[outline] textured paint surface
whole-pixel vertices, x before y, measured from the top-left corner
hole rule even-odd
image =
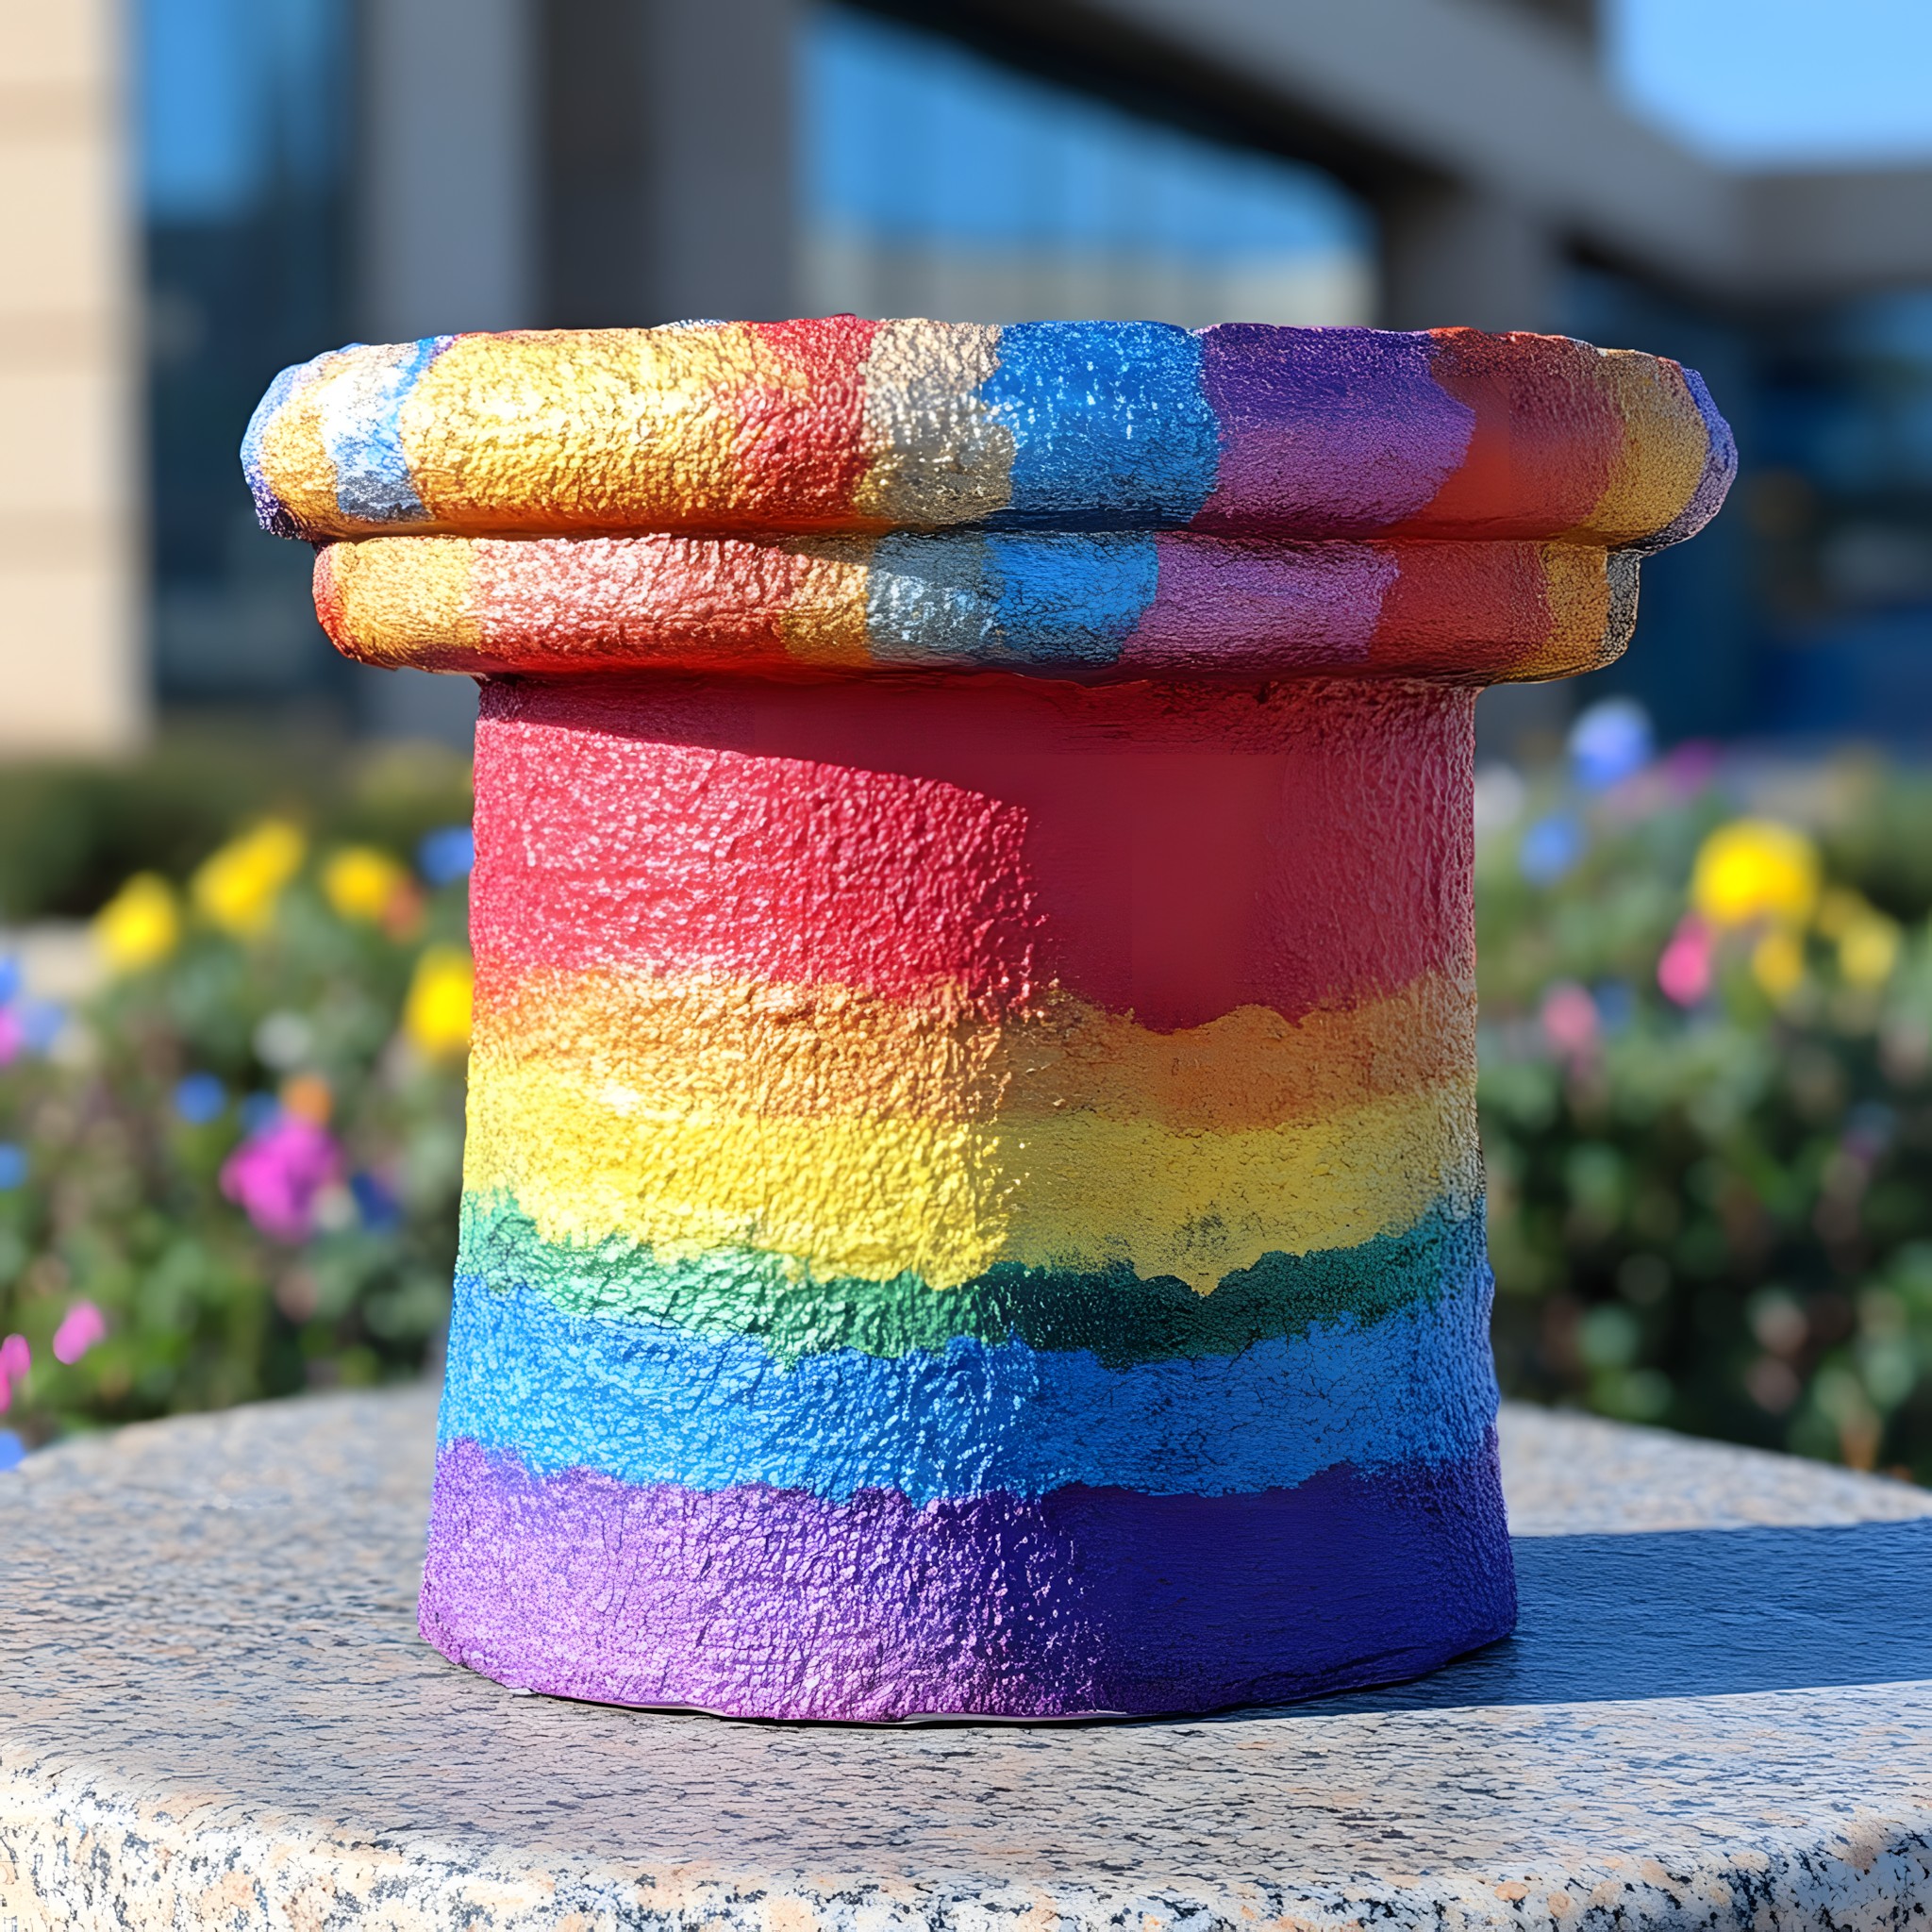
[[[337,1932],[463,1926],[466,1932],[1117,1932],[1123,1927],[1669,1932],[1917,1927],[1932,1909],[1931,1493],[1814,1463],[1506,1405],[1499,1434],[1523,1597],[1517,1636],[1411,1684],[1203,1721],[861,1728],[741,1724],[507,1694],[420,1643],[413,1626],[435,1435],[431,1392],[410,1390],[262,1405],[68,1441],[0,1481],[0,1626],[8,1640],[0,1722],[0,1921],[24,1932]],[[492,1624],[524,1660],[591,1612],[521,1567],[519,1540],[476,1585],[499,1612],[526,1590],[530,1619]],[[557,1551],[561,1574],[633,1587],[698,1544],[575,1541]],[[972,1603],[960,1624],[989,1635],[988,1674],[1024,1660],[1027,1628]],[[649,1667],[649,1626],[598,1627],[612,1677]],[[1127,1619],[1123,1664],[1160,1671],[1159,1624]],[[825,1587],[825,1608],[855,1630],[877,1607]],[[596,1481],[581,1478],[548,1521],[584,1524]],[[1283,1605],[1293,1602],[1295,1551],[1274,1543]],[[728,1520],[738,1499],[710,1495],[688,1506]],[[1351,1608],[1400,1624],[1380,1592]],[[511,1470],[481,1507],[522,1493]],[[758,1552],[725,1543],[740,1577]]]
[[[551,1241],[510,1197],[472,1191],[463,1204],[458,1288],[487,1281],[532,1291],[567,1314],[631,1316],[708,1338],[751,1337],[783,1367],[806,1357],[842,1349],[891,1359],[966,1339],[995,1344],[1016,1336],[1037,1351],[1087,1351],[1104,1365],[1235,1356],[1256,1342],[1349,1316],[1363,1324],[1480,1276],[1485,1266],[1481,1219],[1438,1206],[1405,1232],[1302,1257],[1280,1253],[1222,1277],[1210,1296],[1170,1275],[1142,1279],[1126,1264],[1087,1273],[1002,1264],[950,1291],[933,1292],[920,1277],[816,1279],[782,1254],[727,1247],[674,1257],[623,1236]]]
[[[724,1712],[856,1719],[994,1712],[1016,1718],[1213,1707],[1291,1698],[1422,1673],[1509,1626],[1516,1608],[1491,1441],[1459,1460],[1365,1474],[1335,1466],[1297,1486],[1204,1498],[1068,1485],[1029,1500],[997,1491],[921,1506],[891,1488],[864,1491],[838,1507],[806,1491],[628,1484],[576,1467],[547,1479],[462,1439],[441,1452],[422,1617],[432,1642],[506,1683],[638,1705],[688,1703]],[[649,1617],[613,1621],[604,1607],[631,1601],[655,1607]],[[800,1672],[799,1627],[812,1631],[811,1669]]]
[[[1629,638],[1639,558],[1714,513],[1736,458],[1700,381],[1673,362],[1547,337],[1076,322],[986,326],[838,319],[456,338],[339,352],[280,376],[249,428],[243,461],[268,527],[317,541],[316,608],[345,655],[482,676],[472,910],[476,994],[462,1236],[421,1628],[445,1653],[522,1688],[779,1717],[1033,1716],[1208,1707],[1411,1675],[1508,1631],[1515,1599],[1494,1467],[1474,1067],[1470,817],[1474,690],[1594,668]]]
[[[1076,999],[1163,1034],[1208,1025],[1250,1006],[1294,1023],[1320,1009],[1345,1011],[1436,974],[1474,991],[1470,806],[1472,692],[1407,685],[1312,683],[1260,691],[1146,684],[1095,690],[997,675],[968,680],[872,679],[821,686],[656,681],[506,682],[485,691],[473,938],[483,980],[529,968],[730,977],[774,986],[847,988],[950,1013]]]
[[[1193,333],[1152,324],[876,325],[847,317],[803,323],[448,338],[331,353],[279,377],[249,428],[243,461],[267,526],[328,543],[317,560],[316,608],[338,648],[366,662],[476,673],[656,667],[801,676],[870,666],[1003,667],[1090,680],[1151,675],[1278,676],[1333,672],[1499,680],[1573,675],[1610,660],[1631,633],[1638,555],[1693,533],[1716,509],[1736,466],[1731,439],[1698,378],[1674,362],[1549,337],[1227,325]]]
[[[1283,541],[1165,534],[898,534],[874,538],[702,537],[662,534],[581,538],[376,538],[325,544],[315,565],[316,609],[338,650],[365,663],[451,671],[564,674],[625,667],[804,675],[867,667],[1003,668],[1080,678],[1200,674],[1226,677],[1350,672],[1374,676],[1460,675],[1490,681],[1570,675],[1595,669],[1624,649],[1635,619],[1635,554],[1570,542]]]
[[[470,1186],[514,1196],[545,1230],[568,1237],[618,1232],[679,1256],[727,1242],[783,1254],[821,1276],[920,1274],[935,1289],[952,1289],[1002,1262],[1086,1273],[1123,1260],[1149,1275],[1175,1275],[1202,1293],[1271,1252],[1330,1249],[1410,1223],[1448,1189],[1467,1213],[1475,1191],[1467,1090],[1347,1110],[1319,1123],[1187,1133],[1082,1111],[1039,1121],[938,1124],[690,1111],[650,1116],[595,1064],[547,1079],[481,1074],[471,1110]]]
[[[279,377],[248,430],[243,460],[264,521],[282,533],[318,539],[400,530],[479,534],[656,529],[874,530],[974,523],[1083,531],[1199,528],[1231,536],[1562,538],[1613,547],[1676,540],[1714,509],[1736,462],[1728,433],[1696,377],[1674,362],[1545,336],[1225,325],[1194,333],[1158,324],[876,324],[841,316],[821,321],[465,336],[333,352]]]
[[[1496,1405],[1485,1347],[1489,1283],[1479,1277],[1364,1326],[1349,1317],[1253,1343],[1237,1356],[1179,1357],[1108,1368],[1091,1351],[1042,1351],[1015,1337],[992,1345],[971,1338],[891,1358],[841,1350],[781,1366],[752,1338],[708,1339],[643,1320],[568,1316],[534,1291],[465,1284],[457,1296],[442,1424],[445,1438],[517,1454],[538,1472],[594,1469],[633,1485],[708,1491],[754,1484],[846,1503],[864,1491],[892,1491],[917,1507],[988,1493],[1032,1499],[1072,1485],[1209,1496],[1289,1488],[1341,1464],[1370,1472],[1466,1459],[1476,1454]]]
[[[839,684],[491,683],[479,726],[475,933],[478,970],[465,1218],[423,1629],[448,1653],[509,1681],[577,1695],[842,1718],[1201,1707],[1424,1669],[1508,1628],[1511,1584],[1487,1439],[1494,1408],[1473,1100],[1467,691],[1420,683],[1074,687],[1005,676],[960,686],[888,679]]]

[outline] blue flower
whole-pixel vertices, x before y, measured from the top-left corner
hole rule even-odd
[[[1628,983],[1621,980],[1605,980],[1598,983],[1591,991],[1597,1008],[1602,1029],[1607,1035],[1614,1035],[1626,1030],[1635,1016],[1636,1001],[1634,991]]]
[[[374,1232],[384,1232],[395,1228],[402,1220],[401,1208],[393,1193],[376,1175],[367,1173],[356,1173],[348,1183],[363,1224]]]
[[[441,887],[469,874],[474,866],[475,853],[474,835],[467,825],[450,825],[430,832],[420,842],[417,853],[418,866],[425,879],[433,887]]]
[[[206,1124],[221,1115],[227,1104],[226,1091],[222,1081],[211,1073],[198,1072],[186,1075],[176,1086],[174,1096],[175,1109],[181,1120],[192,1125]]]
[[[19,1188],[25,1184],[28,1172],[28,1161],[25,1150],[16,1143],[0,1142],[0,1192]]]
[[[1572,814],[1558,813],[1541,818],[1526,829],[1519,849],[1518,865],[1525,880],[1543,888],[1555,884],[1573,869],[1583,856],[1587,839],[1582,823]]]
[[[0,1005],[6,1004],[13,999],[19,991],[22,984],[21,971],[18,959],[11,956],[0,957]]]
[[[1612,697],[1591,705],[1578,715],[1569,735],[1567,747],[1576,783],[1587,791],[1599,791],[1610,788],[1647,766],[1656,755],[1652,722],[1641,705],[1629,698]]]
[[[20,1466],[26,1455],[25,1443],[19,1434],[11,1430],[0,1429],[0,1474]]]
[[[63,1008],[51,1002],[37,1000],[24,1000],[14,1008],[19,1020],[23,1040],[29,1051],[42,1055],[50,1050],[65,1024],[66,1016]]]

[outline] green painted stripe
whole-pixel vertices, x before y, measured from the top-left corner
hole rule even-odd
[[[1091,1274],[1000,1264],[961,1288],[935,1291],[910,1273],[887,1281],[813,1280],[784,1256],[734,1248],[686,1259],[666,1259],[619,1235],[585,1245],[548,1242],[509,1195],[500,1192],[464,1196],[458,1277],[499,1291],[526,1287],[569,1314],[666,1324],[709,1339],[756,1338],[783,1364],[844,1349],[889,1360],[966,1338],[995,1345],[1015,1336],[1038,1351],[1090,1350],[1110,1368],[1173,1359],[1229,1357],[1266,1338],[1292,1336],[1348,1316],[1365,1326],[1402,1307],[1427,1301],[1488,1270],[1481,1212],[1458,1216],[1440,1201],[1412,1227],[1350,1247],[1299,1256],[1276,1253],[1228,1275],[1206,1297],[1171,1275],[1142,1281],[1125,1262]]]

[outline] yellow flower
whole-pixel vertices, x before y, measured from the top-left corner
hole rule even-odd
[[[404,1008],[403,1031],[411,1043],[425,1056],[439,1058],[458,1054],[467,1047],[470,1036],[474,974],[471,958],[461,948],[432,944],[419,957]]]
[[[1773,1000],[1781,1003],[1799,988],[1805,977],[1806,963],[1802,941],[1790,927],[1778,927],[1766,934],[1753,949],[1750,959],[1751,969],[1760,987]]]
[[[298,871],[306,854],[306,841],[298,828],[286,821],[271,819],[262,822],[218,850],[197,870],[191,883],[195,905],[212,923],[238,936],[252,937],[266,931],[282,891]]]
[[[1811,841],[1794,828],[1772,821],[1740,819],[1718,829],[1706,839],[1696,857],[1690,893],[1695,909],[1716,926],[1737,926],[1766,920],[1801,924],[1809,918],[1819,893],[1819,859]]]
[[[322,887],[329,904],[341,917],[372,924],[381,919],[399,892],[408,886],[409,875],[405,868],[388,854],[364,844],[340,848],[327,860],[322,871]]]
[[[1902,935],[1895,921],[1869,907],[1860,917],[1848,923],[1837,939],[1840,974],[1852,985],[1863,988],[1881,987],[1891,975],[1901,952]]]
[[[1840,974],[1852,986],[1868,989],[1884,986],[1895,969],[1902,949],[1903,936],[1897,924],[1852,889],[1835,886],[1825,890],[1819,902],[1814,923],[1821,935],[1836,942]]]
[[[93,941],[111,967],[122,974],[141,971],[167,958],[179,942],[181,921],[175,891],[163,878],[149,872],[132,875],[93,919]]]
[[[1825,888],[1819,900],[1814,919],[1817,930],[1827,939],[1840,940],[1847,930],[1873,910],[1861,893],[1840,885]]]

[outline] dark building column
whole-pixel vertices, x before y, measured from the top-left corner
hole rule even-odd
[[[538,303],[535,174],[538,156],[535,0],[365,0],[359,19],[363,80],[358,147],[358,327],[373,341],[410,340],[436,333],[530,326]]]
[[[1537,213],[1483,186],[1457,183],[1412,188],[1391,196],[1382,208],[1384,299],[1387,326],[1408,328],[1462,325],[1491,330],[1542,330],[1553,326],[1561,308],[1561,241]]]
[[[405,341],[445,332],[527,327],[540,319],[537,172],[540,151],[536,0],[364,0],[358,20],[361,78],[356,191],[357,328],[367,341]],[[363,721],[377,735],[468,741],[475,711],[475,689],[467,679],[403,670],[368,683],[359,694]]]
[[[545,320],[562,326],[634,325],[704,317],[767,319],[790,315],[796,306],[795,169],[798,43],[807,11],[801,0],[543,0],[541,45],[544,137]]]

